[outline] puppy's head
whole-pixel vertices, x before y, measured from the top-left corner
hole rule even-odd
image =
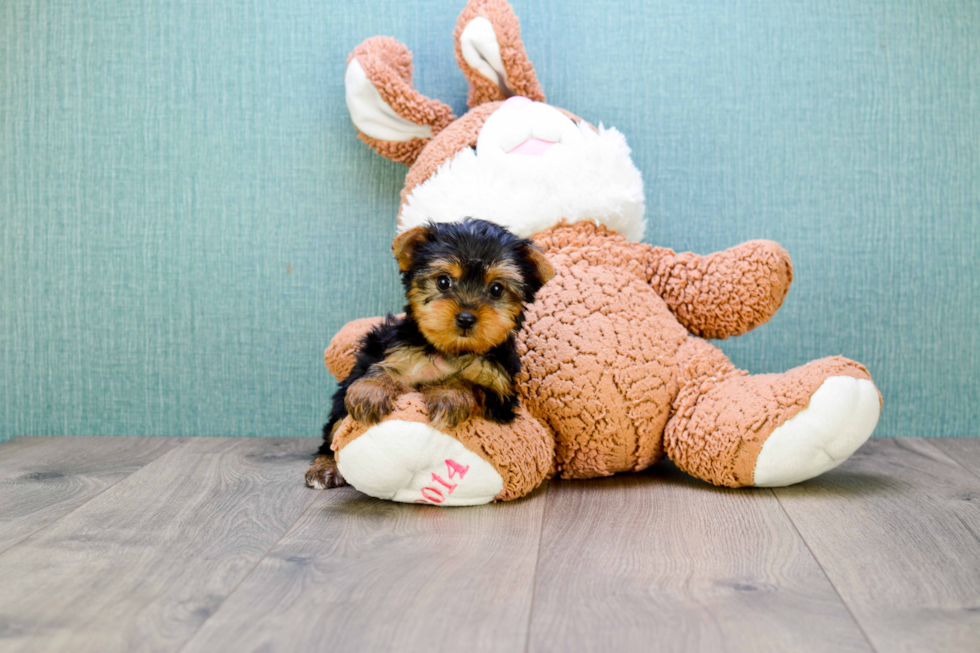
[[[533,301],[535,293],[554,275],[554,270],[543,254],[527,240],[519,238],[497,224],[467,218],[460,222],[429,224],[401,233],[394,241],[393,250],[401,271],[408,301],[407,312],[416,322],[427,341],[441,351],[451,355],[468,353],[483,354],[503,342],[522,325],[524,304]]]

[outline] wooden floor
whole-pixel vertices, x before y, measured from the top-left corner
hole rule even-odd
[[[367,498],[348,488],[317,492],[303,487],[302,474],[316,443],[312,439],[76,438],[18,438],[0,446],[0,651],[180,651],[184,653],[270,651],[750,651],[980,651],[980,440],[873,439],[841,468],[803,485],[777,490],[722,490],[688,478],[666,463],[646,473],[591,481],[555,482],[517,503],[450,509],[389,503]]]

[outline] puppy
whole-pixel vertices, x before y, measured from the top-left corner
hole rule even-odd
[[[492,223],[468,218],[456,223],[432,223],[406,231],[394,240],[392,249],[399,266],[407,299],[404,318],[390,315],[363,339],[352,373],[341,383],[334,396],[331,416],[323,430],[324,441],[306,477],[308,486],[320,489],[345,485],[334,460],[331,444],[336,427],[347,415],[364,424],[375,424],[391,412],[398,395],[414,390],[423,393],[432,425],[450,430],[475,414],[502,424],[513,421],[518,403],[513,377],[521,370],[514,339],[523,322],[525,304],[532,302],[536,293],[555,273],[545,256],[529,242]]]

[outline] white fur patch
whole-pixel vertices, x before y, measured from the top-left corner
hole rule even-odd
[[[454,438],[423,423],[394,420],[388,420],[372,427],[336,454],[338,468],[347,482],[360,492],[377,498],[399,502],[452,506],[478,505],[491,502],[503,489],[503,479],[493,467]]]
[[[807,480],[832,469],[844,461],[869,438],[877,423],[880,411],[880,398],[872,381],[846,376],[827,378],[812,396],[807,407],[775,429],[764,443],[758,457],[754,473],[754,485],[761,487],[781,487]]]
[[[529,102],[502,106],[488,119],[480,133],[476,149],[466,147],[444,164],[427,180],[412,190],[402,210],[400,230],[404,231],[432,220],[436,222],[454,222],[468,216],[495,222],[522,237],[528,237],[565,219],[570,222],[590,221],[607,226],[631,240],[641,240],[645,229],[643,184],[641,174],[632,163],[625,137],[617,129],[600,127],[598,133],[585,123],[576,123],[549,105]],[[507,153],[530,137],[556,143],[539,157]]]

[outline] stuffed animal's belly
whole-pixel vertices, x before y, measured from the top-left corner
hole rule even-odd
[[[555,434],[558,469],[564,478],[586,478],[645,468],[663,457],[662,435],[677,391],[675,355],[688,334],[670,312],[663,300],[642,280],[620,268],[582,264],[567,266],[556,265],[557,276],[543,288],[529,311],[527,323],[521,337],[523,371],[520,377],[523,401],[531,412],[550,427]]]

